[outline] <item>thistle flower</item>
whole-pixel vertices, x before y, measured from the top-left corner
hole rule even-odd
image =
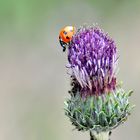
[[[116,50],[116,46],[113,40],[99,28],[89,27],[83,27],[75,34],[71,42],[71,44],[69,48],[68,56],[68,60],[70,65],[70,69],[72,70],[72,77],[76,78],[82,89],[81,90],[81,94],[85,96],[88,95],[98,95],[106,93],[115,89],[116,83],[116,78],[115,76],[117,59]]]
[[[117,63],[118,59],[117,53],[117,49],[114,41],[98,27],[90,26],[85,26],[78,29],[76,33],[73,37],[70,43],[68,50],[68,63],[69,61],[68,69],[70,70],[71,88],[69,92],[71,96],[65,103],[65,113],[70,119],[73,125],[80,131],[90,131],[91,136],[91,140],[101,140],[102,134],[108,140],[109,134],[110,131],[115,128],[126,120],[131,111],[132,107],[129,103],[128,99],[132,92],[133,91],[126,92],[122,89],[121,85],[118,84],[116,78]]]

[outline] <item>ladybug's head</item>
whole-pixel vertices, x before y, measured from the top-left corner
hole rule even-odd
[[[68,45],[68,43],[65,43],[59,35],[59,40],[60,44],[63,48],[63,52],[65,52],[66,48]]]

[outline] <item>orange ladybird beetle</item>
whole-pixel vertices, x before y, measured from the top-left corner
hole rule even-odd
[[[75,27],[73,26],[67,26],[62,29],[61,30],[59,36],[59,41],[61,45],[63,48],[63,52],[65,52],[67,46],[69,46],[71,40],[73,35],[74,35],[75,31]]]

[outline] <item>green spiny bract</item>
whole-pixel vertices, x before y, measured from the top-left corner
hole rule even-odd
[[[99,132],[105,131],[109,131],[117,127],[117,126],[125,121],[130,113],[131,110],[133,106],[130,105],[128,99],[132,92],[133,91],[125,92],[121,87],[117,87],[115,92],[101,95],[99,96],[89,96],[85,98],[83,98],[81,97],[79,92],[77,91],[76,95],[74,91],[74,94],[72,89],[70,92],[71,98],[66,101],[65,104],[65,113],[70,119],[73,125],[80,131],[87,131],[87,130]]]

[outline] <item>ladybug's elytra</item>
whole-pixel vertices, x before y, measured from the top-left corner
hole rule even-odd
[[[68,47],[71,40],[73,35],[74,35],[75,31],[75,27],[73,26],[67,26],[62,29],[61,30],[59,36],[59,41],[61,45],[63,48],[63,52],[65,52],[66,48],[67,45]]]

